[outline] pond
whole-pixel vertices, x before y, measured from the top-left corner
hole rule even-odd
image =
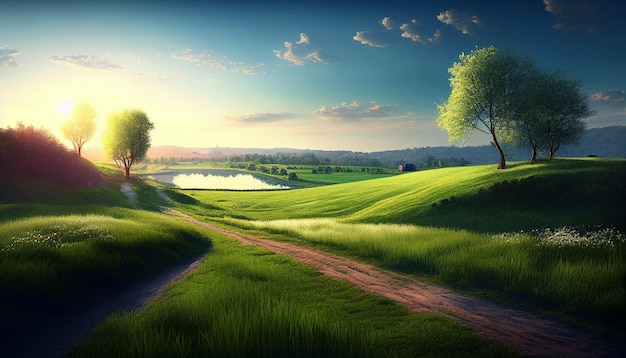
[[[287,181],[268,176],[236,170],[206,169],[194,169],[184,170],[182,169],[156,173],[150,176],[162,183],[174,185],[182,189],[234,190],[249,191],[254,190],[284,190],[291,189]]]

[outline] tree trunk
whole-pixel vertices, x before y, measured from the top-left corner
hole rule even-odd
[[[530,160],[529,159],[530,164],[533,164],[535,162],[536,158],[537,151],[536,147],[533,147],[532,150],[532,152]]]
[[[130,168],[129,166],[125,166],[125,177],[128,182],[130,179]]]
[[[493,141],[491,143],[497,150],[499,154],[500,158],[498,169],[504,169],[506,168],[505,157],[503,151],[496,138],[495,132],[491,131]]]
[[[77,152],[78,152],[78,156],[81,157],[83,157],[81,155],[81,151],[82,147],[79,146]]]

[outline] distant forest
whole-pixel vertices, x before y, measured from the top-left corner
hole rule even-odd
[[[148,161],[153,163],[172,164],[182,161],[214,161],[242,163],[323,166],[350,166],[395,168],[408,163],[415,165],[417,170],[438,167],[442,167],[497,163],[498,154],[491,145],[465,147],[451,146],[413,148],[408,149],[371,152],[304,150],[283,148],[269,149],[216,148],[195,149],[191,152],[183,153],[179,147],[174,155],[156,157],[149,152]],[[626,158],[626,126],[613,126],[590,129],[586,131],[578,145],[565,146],[557,152],[557,157],[584,157],[592,155],[603,158]],[[531,153],[530,149],[512,146],[505,146],[506,160],[521,161],[529,159]],[[541,152],[538,158],[542,158]]]

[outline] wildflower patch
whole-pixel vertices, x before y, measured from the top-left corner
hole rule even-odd
[[[87,241],[99,240],[100,241],[112,241],[117,239],[105,229],[97,225],[82,226],[65,224],[57,224],[25,232],[21,235],[12,237],[10,241],[1,251],[12,251],[36,247],[59,248]]]

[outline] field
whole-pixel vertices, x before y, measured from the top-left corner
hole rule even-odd
[[[205,255],[199,269],[142,310],[114,315],[98,328],[93,338],[72,353],[77,356],[92,356],[107,349],[121,349],[113,355],[149,356],[156,351],[175,356],[217,355],[244,356],[256,351],[266,355],[402,356],[411,355],[454,356],[511,356],[512,350],[489,343],[456,323],[432,313],[414,314],[387,299],[365,293],[344,282],[327,278],[306,266],[258,248],[243,246],[225,237],[158,213],[158,206],[165,203],[155,190],[165,192],[176,209],[231,229],[250,232],[258,236],[321,248],[509,305],[553,315],[596,331],[624,336],[626,327],[613,317],[624,317],[626,304],[626,246],[624,237],[626,160],[559,160],[531,165],[516,163],[503,172],[488,166],[449,168],[383,177],[365,173],[334,173],[333,181],[345,183],[285,191],[240,192],[182,191],[139,180],[132,181],[140,202],[129,202],[116,188],[117,184],[81,191],[39,183],[23,184],[8,203],[0,204],[0,268],[1,292],[16,294],[1,296],[3,322],[12,322],[27,315],[28,304],[22,297],[50,299],[44,310],[55,308],[57,303],[96,293],[101,286],[115,291],[199,254]],[[93,292],[78,292],[86,277],[96,277]]]
[[[202,218],[209,214],[214,221],[220,215],[224,224],[270,233],[273,239],[298,241],[308,245],[314,245],[443,284],[450,287],[536,310],[542,310],[570,320],[624,330],[623,323],[612,320],[612,314],[625,314],[626,292],[622,279],[626,273],[626,255],[623,232],[626,215],[626,190],[621,183],[626,182],[626,161],[561,160],[532,165],[518,164],[505,171],[498,171],[489,166],[449,168],[420,172],[387,178],[327,186],[304,190],[282,192],[220,193],[209,191],[185,192],[204,207],[187,206],[186,210]]]

